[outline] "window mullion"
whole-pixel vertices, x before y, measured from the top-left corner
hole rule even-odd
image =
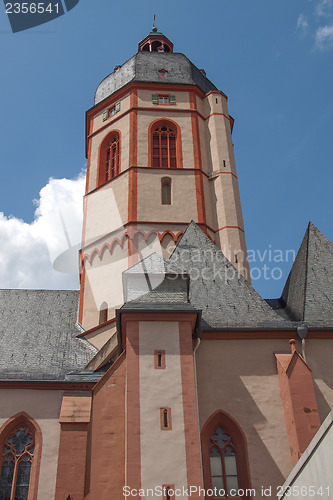
[[[163,132],[159,131],[159,166],[161,169],[162,165],[162,133]]]
[[[17,477],[18,467],[19,461],[15,455],[14,460],[15,458],[14,466],[13,477],[11,493],[10,500],[15,500],[16,487],[17,481]]]
[[[221,456],[222,468],[223,481],[224,489],[225,490],[227,495],[228,495],[228,489],[227,476],[225,468],[224,452],[225,451],[221,449],[220,452]]]
[[[167,135],[167,147],[168,163],[168,168],[170,168],[170,134],[168,130]]]
[[[116,168],[115,175],[118,175],[119,173],[119,140],[117,140],[116,143]]]

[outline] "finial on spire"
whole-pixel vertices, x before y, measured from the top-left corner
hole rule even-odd
[[[155,25],[156,14],[154,14],[153,19],[153,27],[152,32],[156,33],[157,31],[157,29]]]

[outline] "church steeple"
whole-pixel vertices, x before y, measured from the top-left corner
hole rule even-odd
[[[114,320],[115,309],[123,303],[122,272],[154,250],[169,258],[176,244],[192,219],[199,226],[243,275],[249,277],[246,245],[232,139],[233,118],[229,114],[226,96],[183,54],[173,52],[173,43],[157,29],[154,22],[152,30],[139,44],[139,52],[119,66],[99,84],[95,96],[95,104],[87,113],[87,176],[81,256],[82,269],[81,282],[80,323],[86,329]]]

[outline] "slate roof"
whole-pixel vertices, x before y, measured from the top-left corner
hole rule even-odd
[[[95,94],[95,105],[102,101],[127,84],[133,81],[140,82],[145,82],[173,84],[178,84],[197,85],[205,94],[211,90],[217,90],[214,84],[207,78],[202,73],[186,56],[180,53],[139,52],[122,65],[121,67],[106,77],[99,85]],[[162,82],[159,72],[162,68],[167,71]]]
[[[76,338],[78,331],[75,327],[77,316],[79,291],[27,290],[0,290],[0,380],[49,380],[94,381],[96,377],[92,372],[80,372],[98,351],[94,346],[84,339]]]
[[[307,229],[287,280],[281,297],[278,301],[278,306],[284,315],[295,321],[305,322],[308,326],[319,327],[333,327],[333,245],[320,231],[314,224],[310,222]]]
[[[189,292],[189,302],[194,309],[202,311],[202,321],[205,329],[216,328],[292,328],[291,323],[281,318],[238,272],[229,261],[196,224],[192,221],[187,228],[170,258],[161,262],[161,257],[154,255],[146,258],[144,268],[152,281],[153,272],[160,273],[161,268],[165,268],[165,272],[170,275],[178,275],[182,277],[186,274],[190,275]],[[161,284],[155,289],[149,291],[145,297],[135,298],[125,306],[144,309],[149,302],[160,303]],[[138,263],[125,273],[135,275],[142,272],[142,264]]]

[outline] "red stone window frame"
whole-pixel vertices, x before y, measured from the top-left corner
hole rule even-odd
[[[152,159],[154,168],[177,168],[176,140],[176,134],[172,127],[162,124],[157,126],[153,132],[153,137],[152,144],[153,142]]]
[[[161,430],[165,430],[164,431],[168,430],[172,430],[172,423],[171,412],[171,408],[163,407],[164,408],[160,408],[160,420]]]
[[[225,412],[218,410],[211,415],[203,426],[201,433],[202,460],[203,470],[204,486],[206,490],[212,488],[212,478],[210,462],[210,453],[212,446],[212,437],[219,426],[230,436],[232,443],[232,448],[235,454],[236,460],[238,483],[238,490],[247,490],[251,489],[251,485],[247,446],[245,434],[235,419]],[[248,496],[244,497],[238,496],[232,496],[233,499],[239,500],[243,498],[250,499],[253,497]],[[210,497],[213,499],[230,498],[227,495],[223,497]],[[225,478],[225,464],[222,471]]]
[[[175,485],[173,484],[163,484],[162,487],[163,495],[163,500],[175,500]]]
[[[154,121],[150,124],[148,132],[149,152],[149,165],[154,168],[162,168],[166,169],[173,168],[182,168],[183,166],[181,132],[179,125],[172,120],[163,119],[159,119]],[[168,140],[162,140],[167,143],[163,145],[167,154],[164,155],[164,160],[162,160],[160,144],[162,142],[159,137],[158,142],[154,136],[155,132],[160,137],[163,133],[167,133],[169,129],[175,137],[175,156],[175,160],[170,161],[170,156],[168,146]],[[162,131],[162,128],[167,129]]]
[[[102,185],[107,182],[115,178],[120,172],[121,149],[120,138],[120,131],[116,130],[113,130],[105,137],[100,146],[99,154],[98,173],[98,186]]]
[[[23,460],[24,456],[29,457],[28,460],[31,464],[28,494],[27,499],[32,500],[37,499],[39,474],[40,470],[42,443],[42,434],[37,422],[24,412],[17,414],[4,423],[0,430],[0,472],[7,455],[14,452],[7,445],[9,439],[14,436],[17,431],[22,428],[26,431],[27,435],[32,438],[33,448],[32,452],[32,444],[27,444],[20,453],[21,454],[16,453],[11,490],[10,500],[14,500],[15,496],[16,485],[19,463]],[[8,450],[5,454],[4,450]]]
[[[165,369],[166,367],[165,350],[155,350],[154,353],[154,368],[157,369]]]

